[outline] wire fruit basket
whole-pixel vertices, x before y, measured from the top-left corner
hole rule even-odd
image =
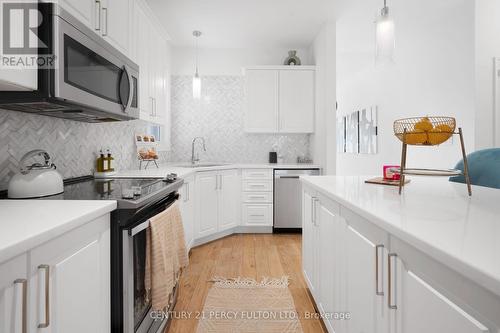
[[[456,118],[440,116],[428,116],[426,117],[415,117],[396,120],[393,126],[395,135],[402,143],[402,150],[400,174],[399,193],[400,195],[405,182],[405,175],[436,176],[452,176],[463,175],[467,184],[468,194],[472,195],[471,185],[469,176],[467,159],[464,142],[462,128],[458,128],[458,132],[456,132]],[[464,165],[464,171],[456,170],[427,169],[407,168],[406,163],[408,146],[436,146],[441,144],[450,139],[453,135],[458,135],[460,138],[461,149]]]
[[[401,141],[410,145],[423,145],[430,146],[442,144],[451,138],[455,131],[456,127],[456,120],[451,117],[441,117],[416,117],[396,120],[393,126],[396,137]]]

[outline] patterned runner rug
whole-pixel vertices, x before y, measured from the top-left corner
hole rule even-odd
[[[298,315],[296,311],[292,296],[288,288],[289,283],[288,276],[278,278],[264,278],[259,282],[249,278],[241,278],[229,279],[216,277],[212,280],[214,283],[207,296],[197,329],[197,333],[255,333],[259,332],[266,333],[301,333],[302,331]]]

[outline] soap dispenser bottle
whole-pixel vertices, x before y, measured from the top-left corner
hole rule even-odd
[[[104,172],[105,168],[105,157],[103,152],[102,149],[99,152],[99,157],[97,158],[96,165],[97,172]]]

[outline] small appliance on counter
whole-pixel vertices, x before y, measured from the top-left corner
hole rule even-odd
[[[13,176],[8,185],[8,198],[13,199],[24,199],[48,197],[60,194],[64,192],[63,179],[61,175],[56,170],[55,164],[51,162],[51,157],[45,150],[34,150],[25,154],[21,159],[19,165],[20,170],[17,174]],[[43,156],[43,163],[37,162],[27,166],[28,160]]]
[[[278,157],[277,152],[269,152],[269,163],[274,164],[276,164],[278,161]]]

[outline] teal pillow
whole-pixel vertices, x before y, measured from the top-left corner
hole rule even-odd
[[[480,150],[472,153],[467,156],[469,171],[470,182],[474,185],[500,189],[500,148],[492,148],[490,149]],[[465,176],[457,176],[448,179],[453,182],[465,183]],[[463,159],[456,165],[455,169],[464,170]]]

